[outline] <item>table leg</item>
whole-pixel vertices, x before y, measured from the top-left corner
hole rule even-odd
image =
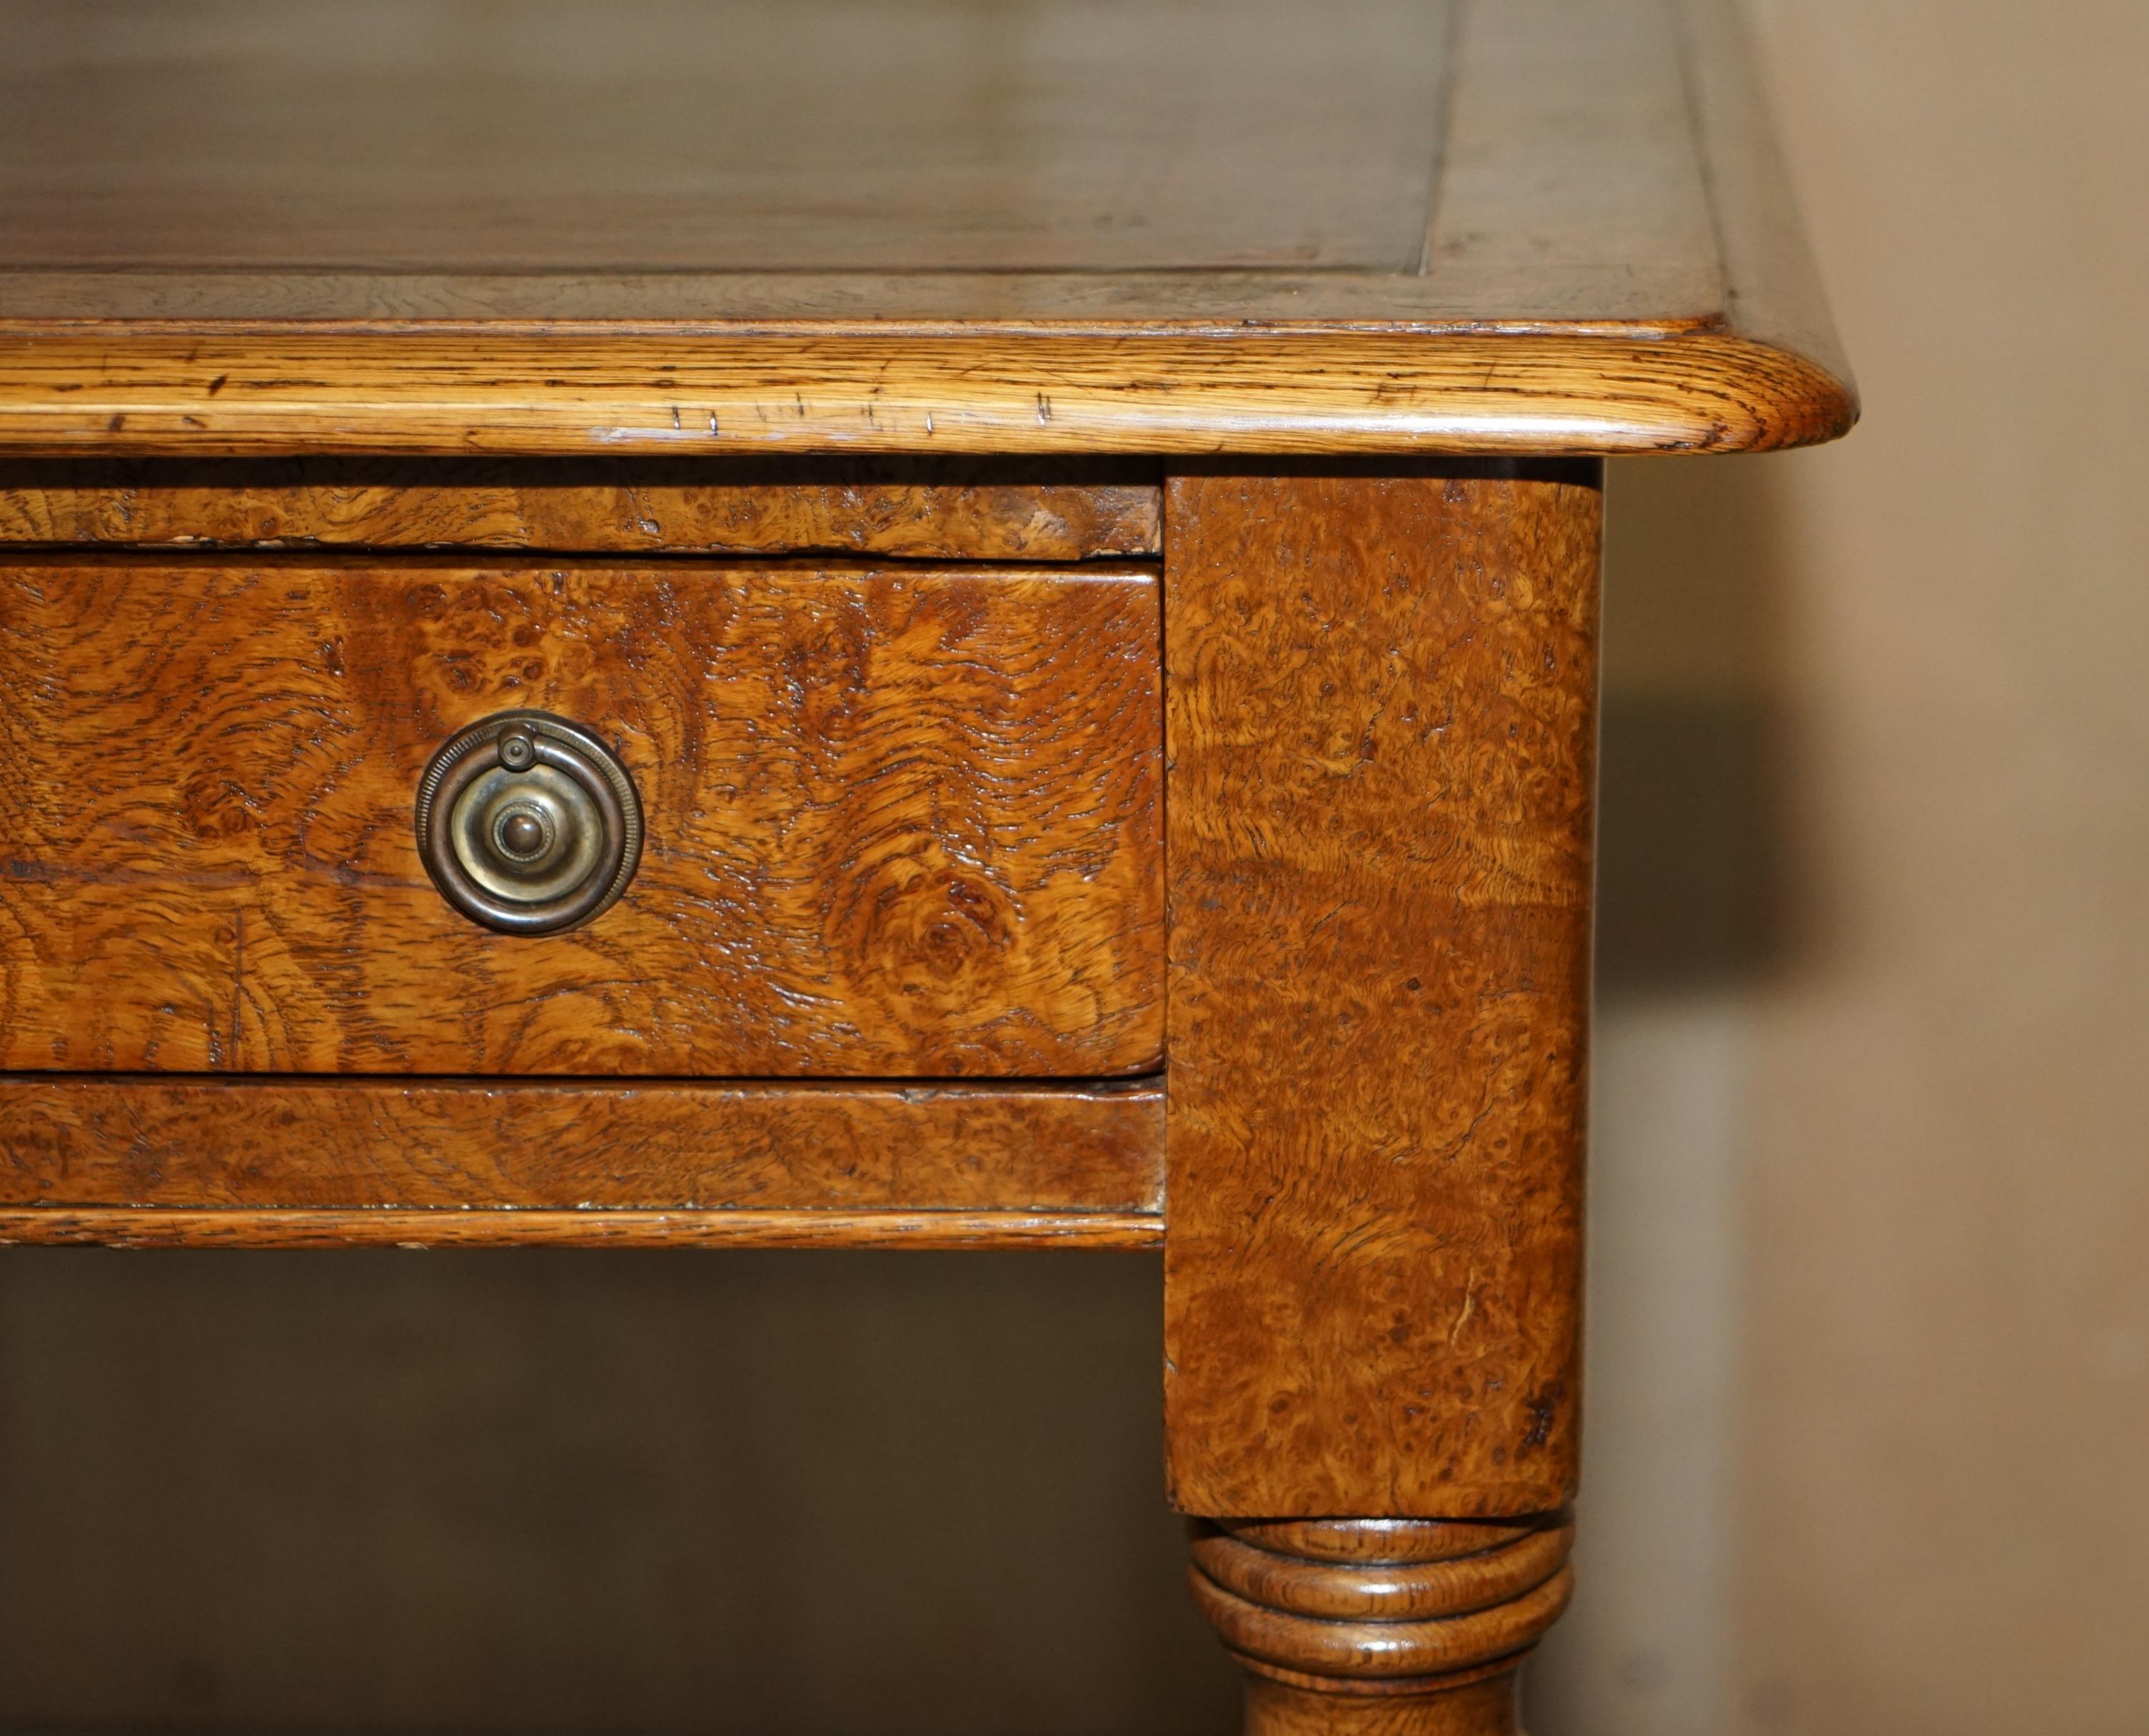
[[[1594,465],[1467,462],[1442,465],[1219,469],[1172,477],[1166,491],[1170,944],[1165,1334],[1167,1462],[1174,1503],[1215,1521],[1195,1541],[1195,1594],[1251,1674],[1249,1730],[1467,1736],[1512,1730],[1513,1666],[1566,1600],[1568,1522],[1578,1462],[1582,1170],[1592,866],[1600,478]]]

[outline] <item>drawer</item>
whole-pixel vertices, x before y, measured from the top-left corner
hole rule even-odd
[[[1153,568],[881,568],[825,565],[102,556],[8,561],[0,578],[0,1069],[128,1071],[804,1076],[1100,1075],[1156,1066],[1162,1030],[1160,601]],[[466,725],[526,708],[571,720],[626,767],[642,813],[640,863],[619,900],[579,928],[540,935],[494,933],[450,907],[421,858],[413,807],[435,751]]]

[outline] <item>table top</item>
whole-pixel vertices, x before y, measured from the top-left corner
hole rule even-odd
[[[842,450],[1263,452],[1731,450],[1795,444],[1843,432],[1856,408],[1730,15],[1720,0],[0,0],[0,450],[73,452]]]
[[[978,6],[974,1],[526,0],[509,8],[463,0],[281,1],[33,0],[11,13],[13,58],[0,75],[0,192],[11,214],[0,256],[9,267],[298,273],[515,274],[1150,273],[1228,269],[1417,274],[1427,238],[1449,10],[1437,0],[1238,0],[1233,8],[1128,0]],[[747,310],[792,311],[808,284]]]

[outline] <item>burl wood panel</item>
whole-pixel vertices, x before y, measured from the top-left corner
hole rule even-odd
[[[1152,555],[1160,550],[1160,493],[1153,467],[1135,462],[1027,465],[864,459],[842,460],[445,461],[304,459],[284,461],[19,462],[0,466],[0,542],[148,546],[161,545],[495,548],[569,552],[840,553],[920,558],[1051,561]]]
[[[989,571],[299,561],[258,556],[246,565],[105,556],[0,568],[0,1066],[33,1069],[755,1075],[1091,1075],[1153,1069],[1162,1037],[1158,582],[1147,570]],[[639,874],[620,903],[581,930],[536,940],[493,935],[452,913],[425,877],[412,838],[411,798],[427,757],[456,727],[500,709],[530,705],[573,717],[613,743],[640,786],[648,837]]]
[[[1163,1094],[1159,1084],[908,1086],[846,1083],[740,1084],[81,1077],[47,1074],[0,1078],[0,1206],[340,1209],[466,1207],[496,1220],[529,1209],[701,1212],[873,1211],[1156,1212],[1161,1205]]]
[[[1185,1511],[1218,1516],[1495,1517],[1558,1507],[1574,1484],[1600,502],[1593,466],[1482,465],[1445,474],[1184,475],[1166,490],[1171,941],[1166,1323],[1168,1454],[1173,1500]]]

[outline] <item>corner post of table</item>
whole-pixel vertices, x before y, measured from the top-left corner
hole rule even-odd
[[[1170,1497],[1195,1519],[1194,1594],[1248,1673],[1247,1730],[1267,1736],[1507,1736],[1515,1728],[1514,1669],[1566,1603],[1578,1452],[1583,1134],[1589,972],[1601,469],[1593,461],[1264,465],[1252,460],[1175,474],[1166,489],[1170,942],[1165,1413]]]

